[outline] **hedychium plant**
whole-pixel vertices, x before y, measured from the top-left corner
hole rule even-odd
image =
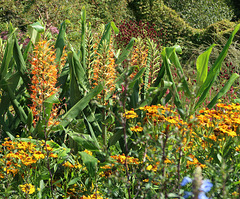
[[[163,48],[161,55],[163,60],[162,71],[163,75],[166,74],[168,81],[167,83],[162,77],[161,83],[163,87],[169,87],[170,93],[166,97],[163,103],[167,103],[172,97],[175,104],[182,118],[187,118],[197,110],[205,101],[209,92],[209,91],[216,80],[221,70],[222,63],[227,55],[227,52],[233,40],[234,36],[238,31],[240,27],[240,24],[235,27],[235,28],[223,49],[219,55],[215,62],[208,72],[208,63],[211,51],[215,44],[211,45],[203,54],[199,55],[196,62],[197,72],[197,86],[196,93],[190,90],[185,76],[178,57],[176,53],[181,53],[181,49],[180,46],[167,47]],[[234,82],[239,76],[237,73],[233,73],[230,78],[223,87],[216,95],[208,104],[207,107],[210,109],[214,107],[214,106],[221,97],[227,93],[231,86]],[[191,103],[188,106],[186,110],[184,107],[184,103],[180,100],[178,92],[182,90],[185,96],[189,98]],[[177,85],[174,81],[170,66],[172,65],[176,66],[177,71],[177,75],[180,81]]]

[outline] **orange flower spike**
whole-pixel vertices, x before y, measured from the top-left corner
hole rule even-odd
[[[57,79],[59,74],[58,71],[59,66],[55,61],[56,57],[55,55],[55,51],[51,48],[47,42],[48,41],[41,41],[37,43],[33,52],[33,54],[31,64],[32,65],[30,73],[33,75],[31,80],[32,84],[31,89],[31,95],[30,95],[33,103],[31,108],[33,112],[35,124],[39,120],[40,114],[42,110],[44,100],[50,96],[56,93],[58,89],[56,87]],[[62,60],[61,58],[61,63],[63,63]]]

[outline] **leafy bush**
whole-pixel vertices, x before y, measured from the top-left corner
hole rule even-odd
[[[219,21],[226,19],[230,20],[232,19],[234,15],[233,11],[224,1],[202,0],[193,0],[195,1],[189,0],[182,1],[180,0],[171,0],[169,1],[164,1],[166,5],[170,7],[179,13],[181,17],[193,27],[196,28],[206,28],[207,26]]]
[[[117,44],[119,44],[119,46],[123,46],[125,47],[130,41],[134,36],[134,38],[138,38],[138,37],[145,41],[146,44],[147,39],[149,39],[156,43],[158,47],[162,46],[163,44],[164,46],[166,45],[167,31],[163,29],[163,28],[158,31],[156,31],[155,24],[151,24],[148,22],[138,21],[140,22],[134,21],[127,21],[125,20],[118,24],[119,32],[120,33],[116,36]]]

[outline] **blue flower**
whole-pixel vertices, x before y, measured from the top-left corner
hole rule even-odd
[[[180,185],[182,186],[186,186],[185,185],[192,182],[192,179],[188,177],[184,177]]]
[[[202,184],[200,188],[200,191],[202,191],[206,193],[210,191],[213,185],[210,181],[211,180],[206,179],[208,180],[203,180]]]
[[[198,199],[209,199],[205,194],[204,192],[200,192],[198,196]]]
[[[183,198],[184,196],[184,198],[188,198],[188,197],[193,195],[193,193],[191,192],[185,191],[184,194]]]

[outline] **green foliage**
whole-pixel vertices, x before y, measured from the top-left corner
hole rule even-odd
[[[204,0],[187,0],[183,1],[179,0],[172,0],[168,1],[164,1],[166,5],[170,7],[176,11],[183,19],[193,27],[196,28],[205,28],[210,25],[219,21],[226,19],[230,21],[233,17],[233,11],[227,5],[227,4],[222,1]]]
[[[0,105],[1,144],[0,153],[0,177],[2,181],[0,188],[0,196],[6,197],[47,198],[95,197],[100,198],[168,198],[175,197],[182,198],[184,191],[180,184],[182,178],[193,173],[196,166],[201,166],[203,170],[202,175],[217,184],[209,193],[208,196],[222,199],[236,191],[239,178],[239,144],[239,105],[218,104],[214,110],[204,109],[197,111],[205,102],[211,109],[225,95],[239,75],[234,73],[221,88],[214,98],[206,99],[212,86],[217,79],[234,37],[240,28],[240,24],[236,26],[229,39],[221,49],[208,73],[208,63],[216,46],[212,45],[197,58],[197,78],[198,84],[192,87],[179,58],[182,51],[179,45],[159,48],[155,42],[148,39],[146,44],[141,38],[132,38],[124,50],[115,49],[113,33],[118,35],[119,31],[114,22],[107,23],[100,32],[94,32],[91,23],[87,23],[87,6],[81,9],[79,31],[79,42],[76,47],[66,40],[70,34],[68,20],[63,21],[56,39],[52,40],[45,28],[40,22],[29,25],[30,42],[26,48],[18,44],[16,30],[9,24],[9,33],[1,62],[0,75],[1,100]],[[148,7],[152,9],[152,18],[160,24],[165,24],[172,17],[173,32],[175,27],[182,31],[169,39],[169,45],[178,36],[194,35],[195,30],[189,26],[181,27],[185,22],[172,10],[159,1],[156,6],[153,1],[138,1],[138,5],[145,2],[144,12],[149,13]],[[36,92],[36,86],[47,83],[47,78],[41,79],[46,74],[52,78],[56,92],[50,91],[50,84],[40,92]],[[43,49],[48,48],[48,41],[37,43],[42,38],[47,39],[55,51],[41,51],[37,49],[43,44]],[[31,184],[36,187],[31,195],[18,185]],[[45,71],[42,66],[59,66],[58,76],[50,76],[57,70]],[[33,106],[39,97],[39,113]],[[156,11],[159,7],[159,13],[171,13],[160,18]],[[55,55],[47,60],[43,59],[52,53]],[[37,83],[32,79],[38,74]],[[103,5],[98,0],[95,6]],[[143,10],[139,7],[139,17]],[[146,19],[151,16],[143,14]],[[195,197],[200,193],[196,190]],[[55,123],[49,124],[50,119]],[[190,191],[190,186],[185,189]]]

